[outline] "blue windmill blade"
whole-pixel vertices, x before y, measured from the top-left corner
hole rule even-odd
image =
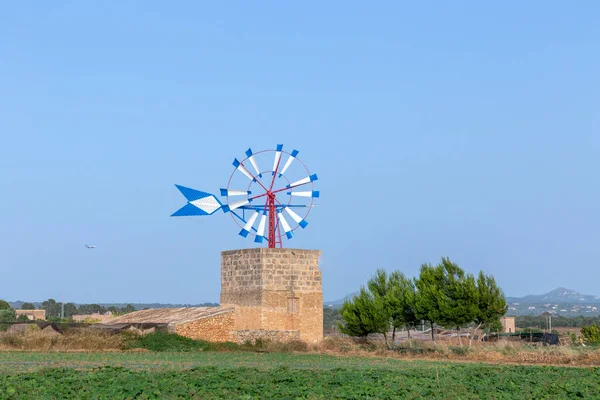
[[[277,210],[277,214],[279,221],[279,222],[285,233],[288,239],[292,239],[293,235],[293,233],[290,227],[281,210]]]
[[[232,165],[239,171],[252,181],[253,181],[257,180],[255,178],[246,168],[241,162],[237,160],[237,158],[233,161]]]
[[[253,213],[242,229],[239,233],[240,236],[247,237],[250,232],[253,228],[255,221],[256,221],[259,214],[258,212],[253,212]]]
[[[299,152],[299,151],[294,149],[287,160],[283,168],[280,172],[278,176],[279,177],[283,176],[292,163],[296,158],[296,157]]]
[[[281,157],[283,146],[283,144],[278,144],[276,148],[272,172],[272,173],[274,176],[278,168]]]
[[[288,188],[292,188],[306,184],[318,180],[318,178],[317,174],[312,174],[312,175],[294,182],[285,186]]]
[[[258,243],[262,243],[265,238],[264,234],[265,230],[267,217],[266,215],[266,211],[263,211],[263,215],[261,217],[257,231],[254,241],[254,242]]]
[[[288,194],[288,195],[300,197],[306,197],[319,198],[320,196],[320,191],[291,191],[286,193]]]
[[[258,177],[262,178],[262,174],[259,167],[258,166],[257,162],[254,157],[251,148],[249,148],[245,153],[254,169]]]
[[[289,207],[284,207],[283,210],[297,223],[304,229],[309,224],[306,220],[301,217]]]
[[[180,192],[185,196],[188,201],[189,202],[170,216],[198,216],[211,215],[222,207],[222,203],[212,194],[185,187],[179,185],[175,185]]]

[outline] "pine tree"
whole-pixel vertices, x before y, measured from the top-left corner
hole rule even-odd
[[[488,328],[499,323],[499,319],[506,314],[508,308],[505,297],[502,291],[497,285],[493,276],[485,274],[480,270],[477,281],[478,301],[478,313],[474,321],[478,324],[477,329],[483,326]]]
[[[440,314],[439,321],[444,327],[456,329],[458,337],[459,343],[461,343],[460,332],[461,327],[474,321],[478,314],[479,310],[479,298],[477,289],[473,275],[465,273],[457,264],[453,263],[447,258],[443,258],[441,264],[437,265],[443,272],[440,288],[443,294],[440,303]]]
[[[394,330],[393,332],[392,341],[395,341],[395,330],[402,327],[406,328],[410,339],[410,329],[415,327],[417,320],[415,313],[415,289],[414,282],[410,279],[406,278],[402,272],[398,271],[394,271],[389,275],[388,288],[388,306],[390,309],[392,326]]]
[[[414,306],[415,315],[417,319],[424,320],[430,323],[432,340],[435,341],[434,330],[434,323],[440,322],[441,312],[441,303],[443,300],[443,293],[441,289],[443,275],[443,271],[439,266],[435,267],[429,264],[422,264],[419,276],[415,281],[416,292]]]

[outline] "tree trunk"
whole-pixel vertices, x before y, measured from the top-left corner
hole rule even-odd
[[[475,334],[479,329],[482,325],[482,323],[478,323],[480,324],[474,329],[472,333],[469,337],[469,347],[473,346],[472,345],[473,336],[475,335]],[[479,338],[478,339],[479,341]]]
[[[397,327],[393,326],[392,337],[392,342],[395,346],[395,340],[396,328]]]
[[[383,333],[383,334],[386,346],[387,349],[390,350],[390,346],[388,342],[387,336],[387,332]]]
[[[435,342],[434,333],[433,321],[430,321],[431,329],[431,333],[432,341]]]
[[[408,335],[408,339],[410,339],[411,338],[410,333],[410,325],[406,324],[407,333]]]
[[[457,336],[459,345],[462,347],[462,343],[460,333],[460,329],[461,328],[457,327]]]

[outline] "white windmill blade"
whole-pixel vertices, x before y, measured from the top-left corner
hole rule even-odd
[[[236,158],[233,162],[234,167],[242,173],[251,180],[253,180],[254,182],[255,178],[252,175]]]
[[[267,216],[266,215],[266,211],[264,211],[262,216],[261,217],[259,224],[254,242],[258,243],[262,243],[264,239],[264,233],[266,224],[266,220]]]
[[[285,207],[284,209],[293,220],[297,223],[304,229],[308,224],[308,222],[301,217],[291,209],[289,207]]]
[[[287,170],[295,159],[295,158],[299,152],[299,151],[294,149],[287,160],[283,168],[279,174],[279,177],[281,177]]]
[[[227,197],[232,196],[244,196],[249,195],[253,192],[250,191],[244,190],[221,189],[220,190],[221,196]]]
[[[276,149],[274,161],[273,166],[273,172],[272,174],[274,175],[279,163],[279,161],[281,157],[283,146],[282,144],[278,144]]]
[[[247,237],[255,222],[259,214],[257,212],[253,212],[248,221],[239,233],[239,235],[244,236],[242,237]]]
[[[308,177],[301,179],[288,185],[286,185],[287,188],[291,188],[302,185],[318,180],[318,178],[317,174],[313,174]]]
[[[244,153],[246,154],[256,173],[256,175],[262,178],[262,175],[259,168],[257,163],[253,155],[251,148],[250,148]]]
[[[222,208],[225,213],[229,212],[245,205],[250,203],[250,201],[249,199],[245,199],[228,205],[223,205]]]
[[[297,192],[291,191],[292,192],[287,192],[288,195],[300,197],[307,197],[316,198],[320,197],[320,191],[301,191]]]
[[[290,239],[293,237],[293,233],[289,225],[282,212],[279,209],[278,215],[279,221],[288,239]]]

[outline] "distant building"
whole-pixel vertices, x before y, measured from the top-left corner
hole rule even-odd
[[[503,317],[499,319],[501,323],[503,328],[503,332],[508,333],[513,333],[516,331],[515,324],[515,317]]]
[[[72,315],[72,319],[76,322],[84,322],[86,321],[103,323],[108,321],[114,318],[113,313],[109,311],[103,314],[99,313],[86,314],[80,315]]]
[[[30,310],[23,310],[19,309],[15,311],[17,319],[20,315],[24,315],[27,316],[29,320],[45,320],[46,312],[46,311],[42,309]]]

